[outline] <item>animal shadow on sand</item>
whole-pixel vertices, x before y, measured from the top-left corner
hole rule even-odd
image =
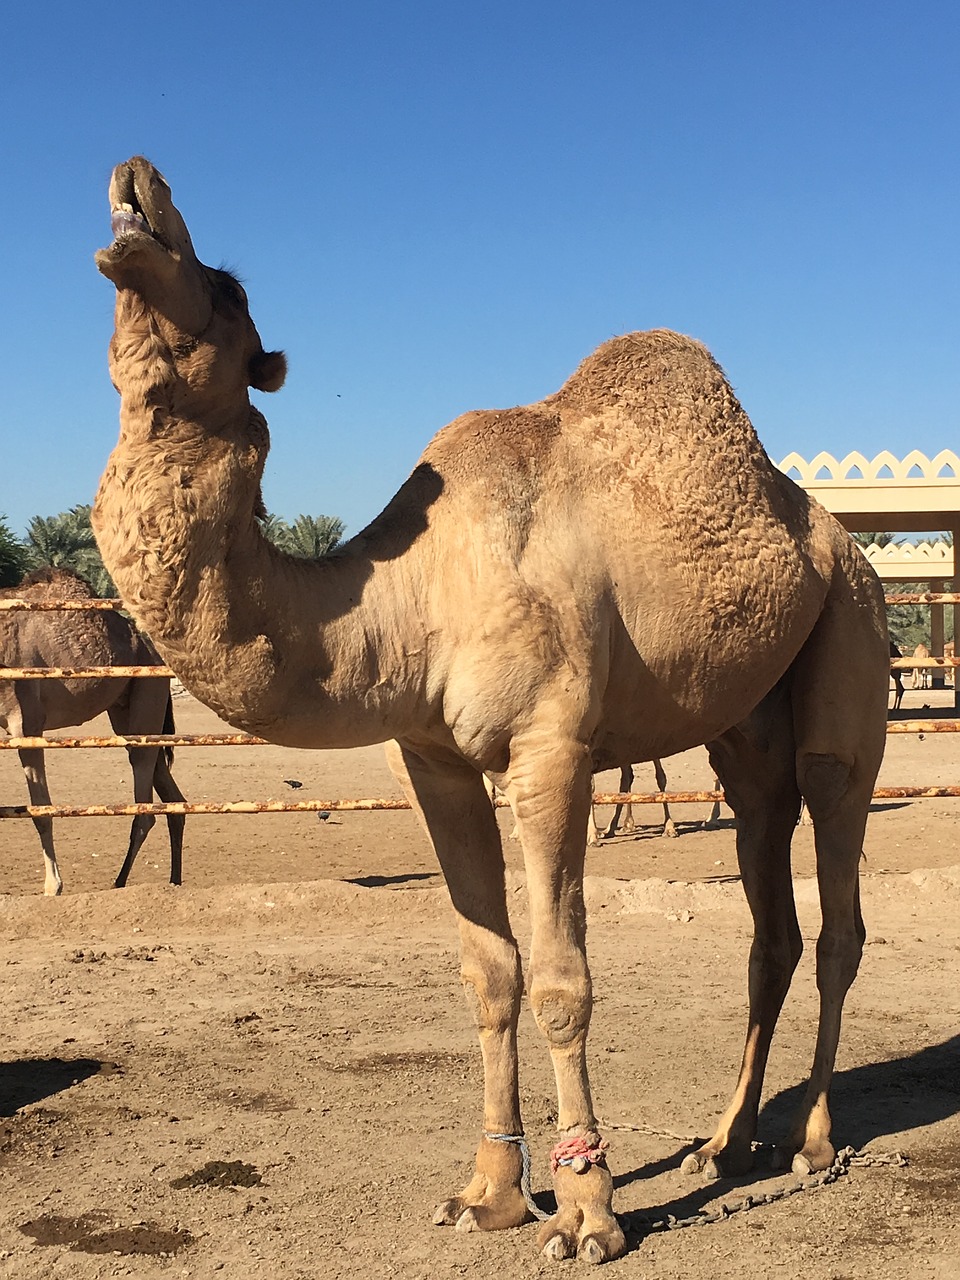
[[[115,1069],[113,1065],[90,1058],[69,1059],[51,1058],[47,1059],[29,1059],[0,1063],[0,1116],[9,1117],[25,1106],[50,1097],[92,1076]]]
[[[438,880],[439,873],[428,872],[426,873],[409,873],[394,875],[371,875],[347,878],[345,882],[365,888],[379,888],[405,884],[410,882],[433,881]]]
[[[839,1142],[860,1148],[877,1138],[924,1127],[960,1114],[960,1037],[959,1033],[939,1044],[929,1045],[908,1056],[863,1065],[835,1074],[831,1091],[831,1109]],[[783,1091],[767,1101],[761,1112],[760,1125],[774,1132],[784,1132],[800,1101],[804,1087],[799,1085]]]
[[[848,1144],[859,1149],[875,1139],[907,1130],[917,1130],[960,1114],[960,1034],[938,1044],[930,1045],[909,1056],[864,1065],[835,1074],[830,1094],[838,1146]],[[772,1169],[772,1150],[759,1151],[755,1168],[748,1175],[710,1183],[692,1183],[689,1193],[642,1211],[643,1218],[691,1217],[722,1196],[744,1188],[755,1189],[759,1183],[783,1176],[783,1171]],[[760,1136],[767,1141],[786,1131],[800,1103],[804,1085],[796,1085],[773,1096],[762,1108],[759,1124]],[[613,1177],[616,1189],[678,1169],[685,1155],[698,1147],[698,1143],[683,1146],[671,1155]],[[634,1243],[644,1232],[628,1231]],[[633,1212],[624,1213],[627,1226]]]

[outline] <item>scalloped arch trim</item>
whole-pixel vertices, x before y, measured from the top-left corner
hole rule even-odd
[[[860,451],[852,451],[839,460],[824,450],[808,461],[796,452],[791,452],[779,464],[779,469],[804,486],[815,486],[823,484],[854,484],[868,482],[922,483],[939,482],[960,482],[960,457],[951,450],[943,449],[930,459],[918,450],[912,450],[901,460],[885,449],[869,461]]]

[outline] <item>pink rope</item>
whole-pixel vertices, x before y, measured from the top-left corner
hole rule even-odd
[[[551,1169],[555,1173],[560,1166],[574,1167],[576,1172],[585,1172],[588,1167],[604,1162],[605,1158],[604,1154],[608,1147],[608,1142],[599,1138],[595,1144],[589,1143],[582,1135],[560,1141],[551,1151]]]

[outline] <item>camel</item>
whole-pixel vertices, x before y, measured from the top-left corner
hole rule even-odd
[[[632,813],[633,805],[617,804],[609,824],[602,834],[602,838],[610,838],[618,832],[627,834],[636,830],[636,823]],[[631,794],[636,774],[633,765],[624,765],[620,772],[619,789],[621,794]],[[662,836],[675,839],[679,834],[671,816],[668,803],[663,801],[663,823]],[[598,846],[601,842],[601,834],[596,825],[592,804],[588,819],[587,846]],[[667,788],[667,778],[661,761],[655,757],[652,761],[658,792],[665,793]]]
[[[154,734],[175,732],[169,678],[56,679],[0,681],[0,726],[10,737],[41,736],[45,730],[81,725],[106,711],[116,734]],[[115,612],[5,612],[0,615],[0,666],[76,667],[157,664],[159,656],[124,616]],[[172,748],[128,749],[134,781],[134,802],[151,803],[154,790],[162,801],[184,800],[171,774]],[[44,567],[29,573],[18,587],[0,591],[0,596],[31,601],[93,599],[95,594],[85,580],[67,569]],[[42,749],[19,750],[32,805],[51,804],[46,777],[45,754]],[[45,859],[45,895],[60,895],[63,885],[53,841],[53,819],[34,817]],[[133,818],[127,852],[114,887],[124,887],[139,850],[156,820],[153,815],[138,815]],[[181,883],[184,816],[167,816],[171,853],[170,882]]]
[[[893,709],[898,710],[901,706],[905,690],[903,682],[901,669],[892,667],[890,675],[894,685],[894,696]],[[889,646],[890,657],[894,659],[902,657],[902,652],[896,643],[890,639]]]
[[[931,670],[927,667],[914,667],[912,675],[912,688],[929,689],[931,685]],[[930,655],[929,648],[921,642],[916,645],[912,657],[920,659],[928,659]]]
[[[825,1170],[835,1158],[828,1101],[845,994],[856,974],[864,939],[857,873],[871,793],[884,748],[889,661],[883,595],[874,573],[839,523],[771,464],[722,371],[701,343],[664,329],[615,337],[585,359],[559,391],[532,405],[466,413],[436,434],[387,508],[353,539],[315,563],[286,556],[263,538],[257,519],[269,431],[248,390],[278,391],[287,373],[283,353],[264,349],[238,281],[202,263],[164,177],[141,156],[115,168],[108,188],[114,240],[95,260],[117,291],[109,371],[120,396],[120,435],[102,476],[92,518],[103,558],[133,616],[189,690],[234,726],[290,747],[327,748],[386,742],[389,761],[440,861],[459,926],[462,978],[478,1029],[484,1070],[482,1125],[472,1178],[437,1209],[434,1221],[466,1231],[511,1228],[529,1219],[516,1049],[524,970],[507,911],[503,849],[482,774],[506,793],[520,827],[532,936],[525,981],[529,1004],[554,1061],[560,1141],[550,1154],[557,1208],[538,1229],[545,1257],[600,1262],[622,1254],[626,1241],[612,1209],[613,1182],[592,1101],[585,1051],[592,1004],[582,877],[592,773],[706,744],[738,821],[737,852],[754,923],[746,1046],[733,1098],[712,1139],[686,1158],[686,1169],[712,1177],[748,1169],[769,1042],[801,950],[788,853],[802,795],[814,816],[823,920],[817,951],[820,1015],[811,1075],[782,1156],[798,1170]]]

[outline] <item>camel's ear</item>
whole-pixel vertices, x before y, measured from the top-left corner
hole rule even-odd
[[[283,352],[266,352],[261,350],[249,361],[249,385],[258,390],[266,392],[273,392],[279,390],[284,382],[287,370],[286,358]]]

